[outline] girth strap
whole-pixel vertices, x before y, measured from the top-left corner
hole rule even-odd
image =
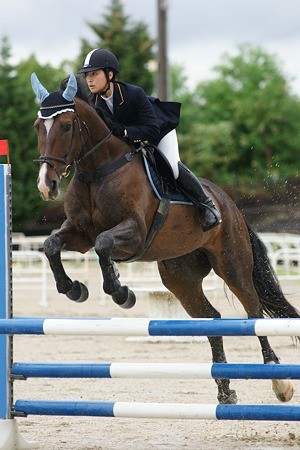
[[[138,261],[146,252],[150,246],[156,234],[160,229],[163,225],[166,219],[169,210],[170,204],[170,199],[168,198],[162,197],[154,218],[150,229],[147,236],[144,247],[141,253],[137,254],[130,258],[126,260],[122,260],[122,262],[131,262]]]
[[[136,151],[127,153],[117,160],[112,163],[107,165],[103,167],[90,172],[75,172],[74,179],[84,183],[98,182],[105,176],[117,170],[123,166],[127,163],[132,161],[136,153]]]

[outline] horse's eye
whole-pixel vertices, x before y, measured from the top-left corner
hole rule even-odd
[[[65,124],[63,126],[63,132],[67,132],[70,131],[71,127],[71,124],[69,123]]]

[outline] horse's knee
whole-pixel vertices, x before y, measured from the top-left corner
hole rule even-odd
[[[51,256],[60,252],[62,245],[61,239],[58,234],[56,234],[49,236],[44,242],[44,251],[47,257]]]
[[[110,257],[112,250],[114,246],[114,238],[112,234],[108,231],[107,231],[98,235],[96,239],[95,246],[95,250],[99,257],[101,257],[107,259]]]

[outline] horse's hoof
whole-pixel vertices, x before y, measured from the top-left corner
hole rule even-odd
[[[273,389],[278,400],[282,402],[287,402],[291,400],[293,396],[294,391],[292,382],[288,380],[279,380],[273,379],[272,382]]]
[[[133,307],[134,306],[136,302],[136,298],[134,293],[127,287],[129,286],[123,286],[117,291],[118,292],[111,296],[115,303],[116,303],[121,307],[125,309],[129,309]]]
[[[227,394],[218,395],[218,400],[220,404],[236,404],[238,400],[236,393],[234,390],[230,390],[229,393],[229,395]]]
[[[72,300],[80,303],[86,301],[89,295],[88,289],[87,289],[85,285],[76,280],[72,283],[72,288],[66,294],[67,297]]]

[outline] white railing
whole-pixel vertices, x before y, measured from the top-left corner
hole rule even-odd
[[[31,251],[17,250],[12,252],[12,266],[13,288],[29,289],[33,290],[33,285],[40,285],[41,291],[41,298],[40,303],[43,307],[48,305],[47,298],[47,280],[48,262],[44,253],[32,250]]]
[[[55,287],[47,259],[42,250],[45,236],[27,237],[21,233],[13,234],[13,280],[14,288],[32,288],[32,284],[41,284],[41,304],[47,306],[47,290]],[[265,244],[272,264],[280,280],[300,280],[300,235],[263,233],[258,234]],[[119,264],[122,284],[128,284],[135,293],[142,293],[153,299],[157,296],[167,295],[168,291],[161,282],[156,263],[139,263]],[[98,258],[93,250],[83,255],[77,252],[62,251],[62,259],[68,273],[88,285],[91,265]],[[223,286],[223,281],[212,271],[204,281],[204,290],[213,292],[215,296],[219,287]],[[101,274],[99,269],[99,283],[101,283]]]
[[[267,249],[269,256],[274,252],[278,250],[292,248],[300,250],[300,235],[287,233],[258,233],[259,236],[263,241]]]
[[[279,279],[284,280],[291,280],[300,279],[300,249],[292,248],[284,248],[286,249],[281,249],[274,252],[270,255],[270,259],[273,267],[277,274]]]
[[[300,280],[300,235],[284,233],[261,233],[260,236],[266,246],[271,263],[277,274],[280,280]]]
[[[55,288],[55,284],[53,278],[47,258],[43,252],[29,249],[30,250],[12,250],[12,269],[13,289],[32,289],[32,285],[40,285],[41,289],[41,295],[40,304],[43,306],[48,306],[47,293],[50,288]],[[95,258],[94,252],[89,252],[83,255],[77,252],[62,251],[61,258],[67,273],[88,285],[89,281],[89,266],[90,260]],[[30,248],[30,243],[25,247]],[[37,241],[33,241],[35,246]]]

